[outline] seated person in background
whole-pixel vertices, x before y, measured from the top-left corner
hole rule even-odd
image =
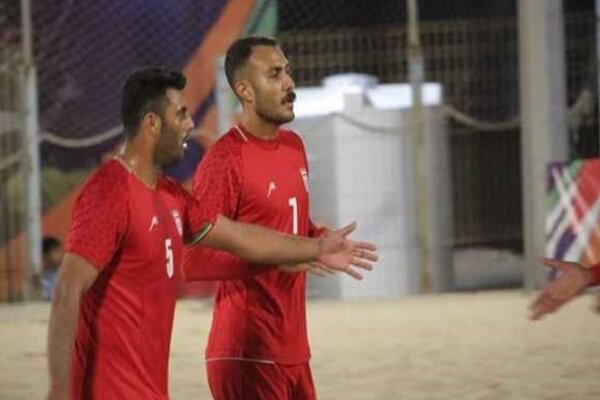
[[[41,278],[42,298],[46,300],[50,300],[55,286],[58,268],[60,265],[62,258],[62,246],[59,240],[54,237],[48,236],[43,238],[42,247],[42,265]]]

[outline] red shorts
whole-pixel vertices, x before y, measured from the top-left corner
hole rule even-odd
[[[239,360],[213,360],[206,363],[207,374],[210,390],[214,400],[317,400],[309,364],[285,365]]]

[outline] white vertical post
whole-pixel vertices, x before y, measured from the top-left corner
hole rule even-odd
[[[26,234],[27,240],[27,270],[25,286],[25,298],[30,298],[32,294],[32,275],[41,269],[42,250],[41,225],[41,191],[39,141],[37,81],[33,57],[32,26],[31,21],[31,5],[30,0],[21,0],[21,15],[23,52],[22,87],[23,93],[22,106],[24,122],[24,133],[26,150],[24,163],[27,188]]]
[[[522,172],[525,264],[525,288],[531,290],[543,284],[544,271],[541,267],[539,259],[545,255],[545,218],[546,212],[545,201],[547,177],[546,168],[549,162],[566,160],[568,156],[568,142],[566,90],[564,30],[562,4],[562,0],[519,0],[518,10],[519,30],[520,86]]]
[[[427,181],[427,154],[425,125],[422,98],[422,88],[424,80],[424,65],[422,48],[420,41],[418,21],[418,6],[416,0],[407,0],[408,14],[408,48],[409,75],[412,91],[412,105],[413,109],[412,118],[412,126],[416,147],[415,167],[416,176],[417,202],[418,225],[417,230],[421,264],[421,287],[423,292],[431,291],[431,268],[430,264],[428,231],[429,223],[429,207]]]
[[[217,110],[218,126],[218,136],[228,131],[231,125],[233,116],[234,108],[231,97],[231,90],[229,87],[225,71],[225,56],[219,56],[215,61],[215,68],[216,72],[215,77],[215,93]]]

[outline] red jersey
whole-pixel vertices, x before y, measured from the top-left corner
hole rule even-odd
[[[159,178],[154,189],[145,185],[119,161],[112,160],[95,172],[86,184],[76,203],[67,248],[68,252],[78,254],[98,269],[99,273],[91,288],[84,294],[81,304],[72,363],[71,395],[73,399],[168,399],[168,360],[176,294],[176,287],[183,247],[182,237],[188,232],[209,231],[216,216],[202,213],[190,196],[179,184],[166,178]]]
[[[308,180],[306,155],[301,139],[291,131],[281,128],[275,140],[263,140],[251,134],[240,125],[236,125],[208,151],[197,170],[194,181],[194,198],[214,213],[219,213],[231,219],[264,226],[285,233],[309,236],[312,225],[309,219]],[[206,360],[221,359],[241,359],[269,361],[285,364],[298,364],[307,362],[310,357],[307,335],[305,304],[306,273],[284,273],[275,268],[261,268],[238,278],[220,281],[215,301],[212,324],[206,351]],[[187,278],[197,279],[206,269],[220,269],[219,265],[185,266]]]

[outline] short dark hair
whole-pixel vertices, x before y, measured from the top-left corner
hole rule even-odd
[[[172,88],[182,91],[186,84],[186,78],[181,72],[162,68],[144,68],[133,72],[128,76],[123,89],[121,107],[121,115],[125,134],[129,138],[134,137],[143,118],[148,112],[154,112],[162,116],[165,108],[166,93],[167,89]]]
[[[263,36],[248,36],[236,40],[229,48],[226,54],[225,63],[225,71],[228,83],[232,90],[235,92],[234,86],[235,82],[235,75],[239,69],[243,67],[250,57],[254,47],[259,46],[281,47],[280,42],[275,38]]]
[[[57,238],[50,236],[44,236],[42,240],[42,253],[44,256],[48,254],[52,251],[61,247],[61,243],[60,242]]]

